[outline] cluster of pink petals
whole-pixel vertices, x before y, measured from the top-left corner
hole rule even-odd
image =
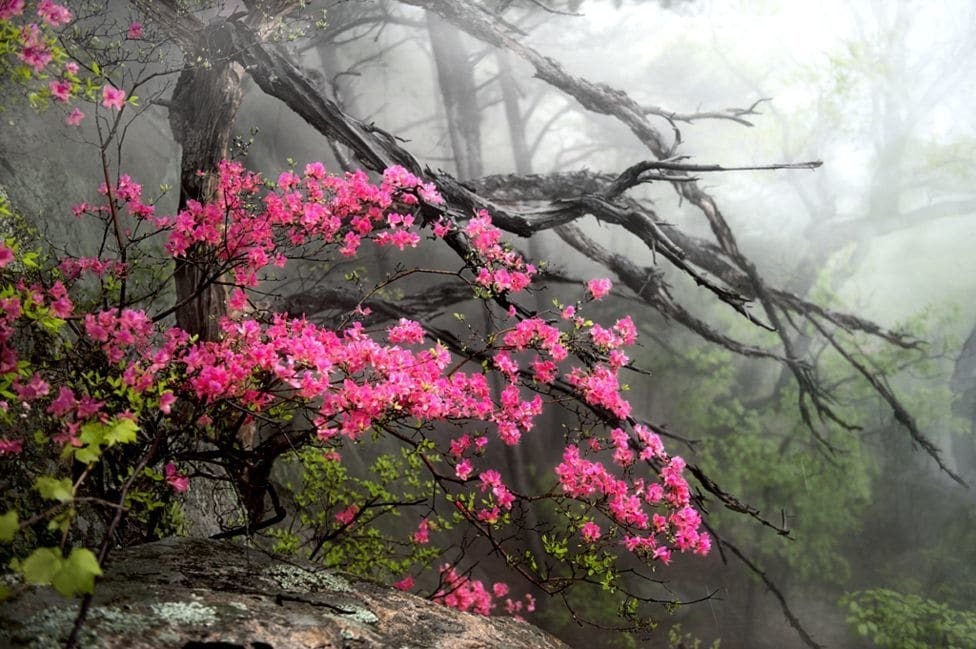
[[[503,582],[494,583],[489,589],[483,582],[458,573],[454,567],[445,563],[441,568],[441,588],[432,596],[434,601],[458,610],[488,616],[496,606],[495,600],[505,597],[509,594],[509,586]],[[506,612],[510,615],[517,615],[523,611],[530,613],[535,610],[535,599],[528,593],[523,599],[517,600],[506,598],[504,604]]]
[[[189,478],[180,472],[174,463],[167,463],[164,468],[164,478],[168,485],[177,493],[185,493],[189,488]]]
[[[49,82],[49,88],[55,100],[61,103],[67,103],[71,97],[72,87],[70,82],[64,79],[60,79]]]
[[[89,313],[84,316],[84,326],[86,334],[91,340],[101,343],[102,349],[111,363],[118,363],[123,360],[127,351],[134,348],[145,349],[155,332],[152,322],[144,311],[132,309],[124,309],[120,312],[115,308],[94,313]]]
[[[493,225],[489,214],[482,210],[468,222],[465,231],[479,257],[476,281],[479,285],[498,293],[518,293],[528,287],[537,271],[534,265],[527,263],[517,251],[507,249],[501,245],[501,231]]]
[[[17,53],[18,59],[31,68],[36,73],[41,73],[50,64],[54,57],[46,35],[42,31],[41,27],[35,23],[31,23],[21,26],[19,35],[20,49]],[[73,16],[68,8],[51,0],[41,0],[37,7],[37,14],[48,28],[59,28],[72,20]],[[0,5],[0,21],[8,21],[23,14],[26,7],[24,0],[1,0]],[[59,92],[55,93],[55,97],[60,101],[64,101],[59,87]]]
[[[563,492],[570,497],[588,502],[606,503],[604,512],[615,525],[625,530],[623,543],[630,552],[640,551],[667,564],[671,559],[671,549],[705,555],[710,551],[711,538],[700,530],[701,522],[700,514],[690,505],[690,491],[683,474],[685,463],[679,456],[669,457],[664,451],[659,437],[641,425],[637,425],[635,440],[620,428],[613,429],[609,436],[617,463],[632,463],[635,452],[642,460],[653,461],[662,467],[656,480],[648,482],[641,478],[626,481],[609,470],[603,462],[586,459],[578,446],[570,445],[564,450],[562,461],[556,468]],[[585,541],[591,543],[602,537],[602,531],[596,523],[588,522],[579,530]]]
[[[427,518],[423,518],[420,522],[416,531],[411,536],[412,541],[420,545],[424,545],[429,543],[430,524]]]
[[[344,526],[350,526],[355,520],[360,511],[360,507],[356,504],[352,504],[335,514],[335,518],[337,522]]]
[[[49,46],[39,28],[35,23],[23,27],[20,34],[21,48],[18,58],[37,73],[41,73],[54,58]]]
[[[49,25],[54,28],[65,25],[71,21],[73,17],[69,9],[66,7],[50,0],[41,0],[38,5],[37,14]]]
[[[13,249],[7,246],[5,242],[0,241],[0,269],[15,260],[15,254]]]
[[[19,25],[12,25],[18,32],[18,46],[15,51],[17,58],[43,79],[54,78],[47,81],[47,89],[55,102],[66,104],[70,102],[78,88],[79,63],[72,61],[65,62],[63,76],[47,69],[56,57],[52,44],[57,37],[53,31],[66,25],[74,19],[72,12],[66,5],[50,0],[40,0],[36,7],[36,14],[41,20],[37,22],[24,22]],[[0,22],[11,22],[24,14],[27,4],[26,0],[0,0]],[[102,106],[120,111],[125,104],[126,92],[107,84],[102,88]],[[72,107],[64,121],[68,126],[79,126],[85,117],[85,113],[77,107]],[[141,37],[141,25],[133,23],[129,30],[130,39]]]
[[[578,529],[584,544],[622,543],[627,549],[667,564],[673,551],[707,554],[711,543],[691,502],[682,458],[668,456],[659,437],[644,426],[626,424],[632,405],[623,397],[618,372],[628,361],[622,349],[635,343],[638,329],[628,316],[607,328],[580,318],[578,305],[563,310],[563,318],[548,322],[542,317],[518,319],[492,342],[490,362],[459,367],[444,345],[430,343],[420,322],[402,318],[377,337],[357,321],[335,330],[281,314],[260,322],[238,314],[222,319],[218,339],[199,343],[178,329],[158,327],[144,310],[110,309],[76,315],[67,290],[82,273],[125,275],[127,268],[112,261],[81,257],[63,262],[59,268],[68,285],[57,282],[50,287],[18,285],[16,294],[0,303],[0,376],[18,368],[12,334],[25,306],[80,321],[79,345],[100,350],[127,386],[169,417],[177,400],[260,413],[280,404],[310,408],[317,438],[333,446],[342,438],[357,441],[367,432],[406,421],[412,427],[442,422],[479,428],[451,439],[447,458],[457,478],[481,495],[476,509],[464,514],[488,526],[505,519],[517,499],[499,470],[481,466],[492,426],[504,444],[516,445],[542,412],[549,385],[560,377],[612,425],[585,450],[571,443],[554,469],[565,496],[586,502],[611,524],[608,529],[591,519]],[[234,273],[231,307],[242,312],[248,304],[246,288],[256,286],[265,267],[286,261],[280,251],[297,246],[331,246],[344,255],[354,255],[363,241],[406,248],[420,243],[414,208],[422,201],[435,204],[442,200],[434,188],[398,166],[387,170],[378,185],[361,172],[332,177],[319,162],[307,165],[302,173],[284,172],[269,191],[260,177],[234,162],[223,162],[218,169],[219,198],[210,203],[190,203],[176,216],[157,217],[142,199],[142,187],[123,174],[115,186],[99,188],[120,214],[154,225],[167,236],[165,247],[176,258],[204,251]],[[56,378],[36,372],[11,384],[18,401],[39,405],[65,425],[59,442],[77,445],[80,425],[94,417],[108,422],[113,415],[79,388],[48,383]],[[476,282],[494,292],[514,292],[527,287],[536,269],[502,244],[500,232],[482,212],[463,229],[477,255]],[[490,589],[445,565],[435,599],[458,609],[487,615],[508,590],[503,583]],[[165,481],[179,493],[188,487],[188,479],[171,463],[164,468]],[[342,526],[353,524],[361,505],[351,504],[334,516]],[[598,300],[611,290],[609,279],[589,283],[589,296]],[[431,524],[424,518],[411,537],[416,544],[428,544]],[[0,457],[21,452],[20,439],[0,439]],[[505,601],[512,615],[535,607],[531,600]],[[640,460],[656,468],[653,478],[632,477]],[[497,370],[507,381],[495,398],[488,377]],[[13,261],[14,251],[0,242],[0,269]],[[584,351],[596,360],[574,364],[570,351]],[[75,212],[108,216],[105,209],[80,205]],[[397,587],[411,588],[413,579],[406,578]],[[441,222],[445,235],[453,227]]]
[[[128,268],[126,264],[113,259],[103,259],[96,257],[68,257],[61,262],[58,267],[67,280],[71,281],[76,279],[86,272],[91,273],[97,277],[112,276],[116,278],[121,278],[125,276]]]
[[[380,185],[371,184],[366,173],[359,171],[339,176],[328,174],[321,162],[307,164],[302,175],[289,171],[279,175],[274,191],[258,196],[264,185],[259,175],[247,171],[238,162],[222,161],[218,169],[219,199],[206,205],[191,200],[185,210],[174,217],[153,219],[156,225],[168,231],[167,252],[176,257],[184,257],[195,243],[209,246],[219,260],[235,266],[235,280],[239,286],[252,287],[258,283],[259,273],[270,264],[281,266],[285,261],[278,250],[314,243],[319,246],[336,245],[341,255],[354,256],[364,239],[372,239],[377,246],[393,245],[401,249],[419,244],[414,215],[402,209],[418,205],[421,199],[436,203],[442,200],[433,187],[400,167],[388,168]]]
[[[604,279],[593,279],[588,281],[587,286],[588,291],[592,299],[599,300],[609,294],[612,288],[612,282],[608,279],[602,278]]]
[[[117,111],[121,111],[125,105],[126,99],[126,94],[124,90],[116,88],[107,84],[102,87],[102,106],[113,109]]]
[[[10,19],[23,14],[26,4],[26,0],[0,0],[0,20],[10,20]]]
[[[621,388],[616,371],[609,367],[601,364],[589,370],[577,367],[573,368],[566,378],[569,383],[576,388],[586,403],[606,410],[619,419],[626,419],[630,415],[632,406],[621,394]]]
[[[26,314],[48,314],[57,318],[73,317],[74,307],[66,288],[59,280],[46,288],[38,284],[27,285],[21,280],[14,284],[14,294],[0,299],[0,377],[13,377],[10,387],[18,402],[26,409],[38,404],[43,412],[60,420],[63,429],[52,437],[56,443],[80,446],[78,437],[82,423],[95,418],[108,421],[109,417],[104,411],[104,402],[94,399],[86,393],[80,393],[65,385],[51,387],[56,375],[47,375],[40,371],[33,371],[27,376],[20,376],[19,367],[22,361],[15,339],[17,327],[28,326]],[[23,439],[2,438],[0,442],[0,455],[16,455],[23,450]],[[0,411],[7,414],[8,404],[0,401]]]

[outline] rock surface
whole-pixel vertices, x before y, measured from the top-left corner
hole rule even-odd
[[[497,648],[566,649],[566,645],[527,623],[508,618],[468,615],[430,602],[422,598],[298,562],[286,561],[228,542],[180,538],[135,547],[115,554],[98,586],[81,641],[82,648],[137,649],[314,649],[339,648],[454,649]],[[78,610],[78,600],[65,600],[48,588],[33,588],[0,606],[0,647],[34,647],[44,649],[62,646]]]

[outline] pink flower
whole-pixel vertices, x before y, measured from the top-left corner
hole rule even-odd
[[[127,37],[134,40],[139,39],[142,37],[143,26],[138,21],[134,21],[128,28]]]
[[[31,24],[22,28],[20,34],[20,39],[23,46],[21,50],[18,54],[19,59],[39,73],[52,61],[53,55],[49,49],[40,30],[36,24]]]
[[[420,521],[417,529],[411,537],[414,542],[418,544],[425,544],[429,543],[429,525],[428,520],[425,518]]]
[[[602,530],[596,523],[589,521],[582,526],[580,530],[581,534],[586,542],[591,543],[602,537]]]
[[[468,459],[464,459],[456,465],[455,472],[457,477],[462,480],[467,480],[473,471],[473,467],[471,463]]]
[[[102,93],[102,105],[107,108],[113,108],[117,111],[121,111],[125,103],[126,95],[124,90],[114,88],[110,85],[107,84],[103,86]]]
[[[592,279],[587,284],[587,288],[593,300],[599,300],[609,294],[612,288],[612,283],[609,279],[603,278],[601,279]]]
[[[76,406],[77,402],[74,392],[66,386],[62,386],[59,391],[58,395],[49,405],[47,412],[61,418]]]
[[[0,20],[9,20],[9,19],[22,14],[25,7],[25,0],[0,0]]]
[[[231,293],[231,295],[227,302],[228,308],[233,311],[242,312],[248,307],[248,298],[246,292],[239,288],[235,288]]]
[[[37,12],[47,24],[55,28],[65,24],[71,21],[72,17],[70,10],[66,7],[56,3],[51,0],[42,0],[38,5]]]
[[[400,318],[397,325],[391,327],[388,331],[388,341],[394,344],[401,343],[423,343],[424,333],[422,326],[415,321],[409,320],[405,318]]]
[[[359,508],[357,504],[352,504],[335,515],[335,519],[344,526],[348,526],[355,520],[356,516],[359,512]]]
[[[486,616],[490,614],[494,605],[491,592],[487,590],[483,582],[458,573],[454,568],[446,564],[441,569],[441,589],[436,592],[432,599],[446,606],[457,609],[463,612],[470,612]]]
[[[66,80],[63,79],[49,82],[49,88],[55,100],[62,103],[66,103],[70,99],[71,89],[71,84]]]
[[[80,69],[79,63],[72,61],[68,61],[70,62],[65,63],[65,73],[74,75],[78,73]]]
[[[444,219],[444,217],[441,217],[432,227],[435,236],[439,238],[444,238],[449,233],[453,226],[450,222]]]
[[[666,565],[670,564],[671,558],[671,551],[669,547],[663,546],[658,546],[654,551],[652,557],[654,559],[658,559]]]
[[[509,587],[506,583],[502,582],[498,582],[492,585],[492,590],[493,594],[497,597],[503,597],[507,595],[509,591]]]
[[[412,576],[408,575],[399,581],[398,581],[393,584],[394,588],[403,591],[408,591],[412,589],[414,585],[414,580]]]
[[[19,380],[15,381],[13,388],[18,397],[22,401],[29,402],[45,396],[49,393],[50,385],[38,373],[34,373],[27,384],[23,384]]]
[[[160,397],[160,402],[159,406],[161,411],[165,414],[170,414],[172,405],[176,400],[175,395],[169,391],[165,391]]]
[[[14,251],[10,248],[6,246],[3,242],[0,242],[0,268],[4,267],[15,259]]]
[[[14,455],[19,454],[22,450],[22,445],[23,443],[21,439],[11,440],[0,438],[0,457],[7,455]]]
[[[189,479],[178,470],[174,463],[168,463],[164,469],[164,473],[165,479],[172,489],[178,493],[183,493],[187,491],[189,486]]]
[[[66,118],[65,122],[67,125],[76,126],[80,125],[81,121],[85,118],[85,114],[79,109],[76,106]]]

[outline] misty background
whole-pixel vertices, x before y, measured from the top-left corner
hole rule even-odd
[[[723,487],[791,531],[788,539],[713,502],[709,522],[740,549],[757,570],[727,552],[657,570],[676,600],[706,600],[659,613],[660,630],[644,637],[578,627],[552,604],[530,619],[576,646],[707,646],[720,639],[722,648],[804,646],[780,601],[818,644],[834,647],[908,646],[873,642],[878,624],[905,639],[915,615],[948,620],[976,638],[976,249],[976,115],[976,11],[971,2],[706,0],[541,2],[496,2],[498,14],[523,31],[522,42],[561,62],[569,73],[624,90],[641,105],[659,108],[661,130],[682,139],[677,152],[694,163],[739,166],[822,160],[820,170],[740,171],[704,175],[700,184],[721,204],[741,247],[770,284],[926,341],[917,351],[896,350],[867,337],[856,341],[971,489],[955,484],[915,447],[886,406],[814,330],[797,339],[819,362],[820,378],[861,430],[830,429],[827,448],[802,424],[790,375],[774,361],[742,358],[619,293],[599,307],[602,319],[630,313],[642,330],[635,361],[652,374],[628,376],[637,413],[694,442],[671,449],[700,464]],[[396,135],[420,161],[472,182],[496,174],[544,174],[582,170],[616,173],[650,155],[621,123],[587,111],[574,100],[533,77],[532,68],[412,6],[380,0],[373,2],[326,2],[325,22],[283,42],[323,90],[353,115]],[[53,241],[83,246],[67,207],[94,196],[99,174],[87,175],[91,136],[64,128],[57,117],[9,109],[4,115],[0,180],[14,201]],[[235,130],[247,147],[247,166],[272,175],[294,161],[324,160],[332,171],[343,168],[345,154],[249,81]],[[147,102],[126,140],[122,168],[148,186],[179,182],[179,148],[171,139],[165,107]],[[681,274],[663,269],[672,291],[688,309],[721,330],[758,345],[774,343]],[[608,272],[548,232],[515,244],[557,274],[581,280]],[[710,238],[708,222],[663,182],[636,191],[663,218],[687,233]],[[645,247],[622,230],[586,217],[579,225],[590,237],[643,266],[653,263]],[[304,290],[321,279],[300,272],[281,285],[280,296]],[[524,445],[531,466],[547,464],[545,438]],[[554,282],[544,300],[578,290]],[[176,210],[174,191],[161,199],[160,214]],[[374,254],[372,273],[388,272],[389,261]],[[212,11],[230,14],[235,3],[222,3]],[[125,16],[129,7],[118,1],[110,10]],[[165,98],[165,78],[155,92]]]

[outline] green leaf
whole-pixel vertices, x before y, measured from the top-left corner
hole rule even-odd
[[[135,421],[128,419],[120,419],[105,435],[105,440],[110,447],[117,443],[133,443],[137,441],[137,437],[138,427]]]
[[[18,512],[15,510],[11,510],[0,516],[0,541],[8,542],[12,541],[19,528]]]
[[[82,442],[94,446],[102,444],[105,439],[106,433],[109,429],[105,424],[98,422],[91,422],[82,426],[81,433],[79,437]]]
[[[64,320],[51,316],[45,315],[38,321],[41,327],[50,334],[56,334],[66,322]]]
[[[92,593],[94,589],[94,578],[103,574],[94,553],[85,548],[74,548],[62,565],[61,569],[52,580],[52,586],[62,595],[68,597],[85,593]]]
[[[99,447],[97,446],[91,446],[78,449],[74,454],[76,460],[85,464],[90,464],[98,460],[100,456]]]
[[[74,518],[74,509],[67,509],[51,519],[48,524],[47,529],[51,531],[59,531],[63,534],[66,534]]]
[[[65,478],[60,480],[47,476],[40,476],[35,482],[35,489],[37,489],[43,498],[51,500],[57,500],[62,503],[71,501],[74,497],[74,491],[70,478]]]
[[[50,584],[52,580],[60,570],[64,561],[58,549],[42,547],[37,549],[21,563],[20,569],[27,583],[43,585]]]

